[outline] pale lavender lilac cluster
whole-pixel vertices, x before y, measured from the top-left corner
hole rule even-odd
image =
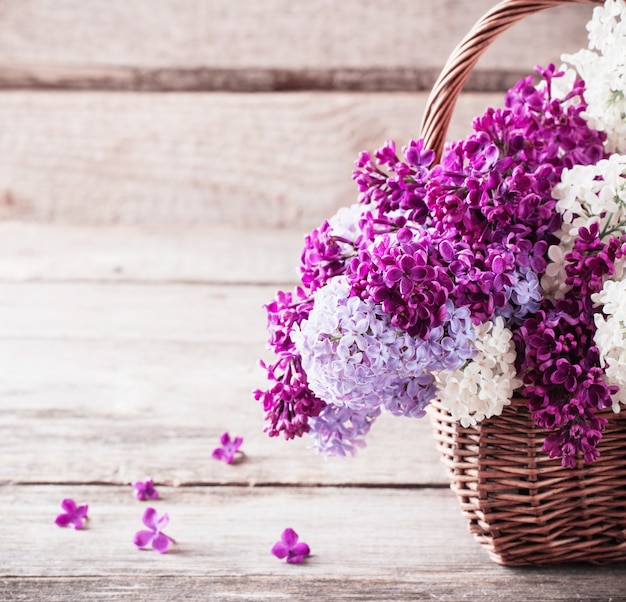
[[[595,329],[591,296],[599,292],[622,248],[614,241],[602,242],[592,228],[582,233],[566,257],[569,291],[567,300],[552,299],[541,286],[553,248],[559,245],[563,218],[552,192],[566,170],[604,160],[606,134],[590,128],[585,119],[584,82],[573,78],[566,93],[552,94],[556,82],[562,91],[561,73],[552,66],[538,70],[542,81],[524,78],[506,94],[504,109],[489,109],[474,122],[471,136],[447,145],[439,163],[421,141],[412,141],[399,152],[391,141],[373,154],[361,153],[353,176],[359,188],[359,204],[350,210],[350,224],[338,217],[329,219],[307,237],[301,259],[301,286],[293,293],[282,292],[267,306],[271,348],[279,360],[265,365],[272,387],[254,393],[263,403],[271,437],[282,433],[288,438],[308,432],[318,450],[328,454],[354,453],[381,412],[419,418],[433,399],[445,400],[449,391],[464,391],[471,397],[453,408],[464,425],[500,412],[523,382],[534,420],[553,431],[545,448],[569,467],[578,453],[591,462],[604,424],[594,413],[610,405],[615,388],[605,383],[594,338]],[[489,333],[493,340],[487,346],[477,343],[477,333]]]

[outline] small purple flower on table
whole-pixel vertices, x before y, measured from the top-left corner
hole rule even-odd
[[[298,541],[298,535],[292,528],[286,528],[281,535],[281,541],[275,543],[271,550],[272,554],[281,559],[285,558],[287,563],[302,563],[306,557],[310,555],[310,548],[306,543]]]
[[[149,507],[145,511],[142,517],[142,521],[148,529],[139,531],[134,535],[133,543],[140,548],[144,548],[151,544],[153,550],[159,553],[167,553],[170,543],[175,543],[175,540],[163,532],[169,522],[169,517],[167,512],[160,516],[154,508]]]
[[[213,450],[212,455],[213,458],[224,462],[230,464],[243,454],[239,450],[239,449],[243,442],[242,437],[235,437],[232,441],[228,432],[224,432],[220,439],[221,446]]]
[[[64,511],[56,517],[55,522],[58,526],[67,527],[71,525],[76,529],[82,529],[84,522],[87,519],[88,505],[77,505],[73,499],[66,498],[62,501],[61,505]]]
[[[154,483],[152,479],[148,479],[144,482],[139,481],[132,484],[135,489],[135,497],[139,500],[154,500],[159,498],[158,490],[154,487]]]

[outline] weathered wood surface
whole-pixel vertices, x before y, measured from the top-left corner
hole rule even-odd
[[[0,218],[89,224],[196,225],[230,224],[241,227],[313,227],[341,206],[355,202],[358,192],[350,176],[360,150],[377,148],[387,139],[396,140],[399,147],[417,136],[426,94],[355,94],[333,93],[270,94],[160,94],[142,93],[8,92],[0,94],[0,112],[4,126],[0,135]],[[502,95],[466,95],[459,103],[449,137],[460,138],[470,131],[471,121],[489,105],[503,103]]]
[[[0,285],[0,362],[3,366],[3,378],[0,382],[0,437],[6,449],[0,468],[0,482],[102,482],[125,483],[151,475],[162,483],[236,483],[339,484],[445,484],[444,472],[437,460],[427,420],[382,420],[373,428],[370,444],[353,462],[323,461],[309,449],[307,438],[294,442],[271,440],[263,433],[263,411],[250,392],[265,384],[264,374],[255,364],[264,354],[264,317],[259,306],[273,295],[273,289],[260,287],[58,284]],[[248,460],[233,472],[209,457],[223,430],[245,435]]]
[[[478,17],[494,4],[494,0],[415,0],[411,2],[360,0],[315,0],[295,5],[289,0],[189,0],[183,3],[172,0],[95,1],[67,0],[38,2],[4,2],[0,8],[0,87],[162,90],[216,90],[355,89],[367,90],[428,89],[452,49]],[[590,6],[568,6],[531,16],[501,37],[478,65],[474,89],[500,89],[510,82],[510,73],[530,69],[536,63],[558,62],[561,52],[571,52],[586,44],[585,24],[591,12]]]
[[[288,574],[277,576],[259,573],[244,576],[228,574],[209,576],[179,577],[175,575],[159,576],[141,581],[134,576],[121,577],[47,578],[8,579],[1,582],[10,600],[29,602],[33,600],[44,600],[52,602],[66,602],[66,595],[79,595],[81,600],[149,600],[153,602],[168,602],[172,600],[283,600],[309,602],[317,602],[322,599],[379,602],[436,600],[444,602],[483,600],[502,602],[517,600],[528,602],[562,601],[621,602],[625,599],[609,582],[619,580],[620,576],[616,570],[598,570],[589,567],[576,570],[570,569],[526,572],[506,571],[494,574],[490,571],[474,571],[470,574],[464,570],[432,572],[427,575],[412,568],[406,574],[390,576],[368,573],[362,575],[337,577],[327,574],[312,577],[305,571],[295,569]],[[577,587],[576,594],[572,593],[569,587]],[[463,582],[462,588],[456,585]]]
[[[294,8],[285,0],[264,0],[242,10],[241,2],[160,2],[157,9],[147,0],[103,2],[5,3],[0,8],[0,58],[0,88],[32,88],[0,92],[0,218],[97,224],[185,225],[225,223],[238,226],[309,227],[356,198],[356,190],[349,177],[359,151],[376,148],[388,138],[401,144],[416,136],[428,93],[384,93],[380,90],[427,90],[455,43],[493,1],[465,3],[460,11],[455,2],[343,2],[337,5],[321,0]],[[504,89],[516,78],[585,44],[584,26],[591,6],[566,6],[527,19],[504,34],[479,62],[472,90]],[[458,138],[468,133],[472,119],[490,105],[502,104],[502,93],[463,95],[456,109],[448,138]],[[201,90],[287,90],[308,90],[297,94],[197,93]],[[85,92],[45,91],[41,88],[79,88]],[[136,90],[105,94],[93,90]],[[339,93],[336,89],[369,91]],[[167,90],[194,92],[171,94]]]
[[[240,229],[226,224],[215,227],[157,227],[119,226],[113,227],[68,225],[61,222],[48,223],[0,221],[0,257],[10,256],[10,261],[0,261],[0,282],[41,281],[142,282],[250,284],[271,284],[289,286],[296,283],[298,263],[306,231],[293,229]]]
[[[159,512],[168,512],[171,520],[166,532],[178,541],[172,552],[164,556],[135,550],[131,535],[142,527],[140,518],[145,505],[133,499],[129,488],[93,486],[5,487],[0,503],[3,516],[12,515],[15,508],[28,509],[27,521],[10,521],[3,527],[3,567],[0,590],[4,600],[145,600],[157,602],[175,600],[402,600],[522,600],[538,602],[549,600],[624,601],[620,568],[563,567],[554,569],[508,570],[490,563],[476,548],[458,515],[455,501],[448,490],[410,489],[405,490],[326,488],[162,488],[163,499],[153,504]],[[278,562],[268,551],[285,525],[291,525],[311,547],[312,556],[301,566]],[[90,505],[90,519],[85,530],[60,529],[51,524],[58,510],[58,500],[69,493]]]

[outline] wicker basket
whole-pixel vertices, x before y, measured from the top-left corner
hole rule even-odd
[[[599,446],[600,459],[588,466],[581,459],[575,469],[563,468],[559,459],[549,459],[541,449],[547,432],[537,427],[531,418],[525,400],[520,398],[507,407],[501,416],[486,420],[476,427],[464,428],[436,403],[432,405],[431,414],[437,445],[447,467],[452,489],[456,492],[471,532],[496,563],[507,565],[536,565],[575,562],[604,563],[626,561],[626,411],[616,414],[610,411],[603,413],[609,422]],[[504,0],[480,20],[454,51],[431,93],[421,130],[427,145],[441,155],[446,132],[457,97],[477,60],[497,35],[525,16],[552,6],[577,3],[602,3],[591,0]]]

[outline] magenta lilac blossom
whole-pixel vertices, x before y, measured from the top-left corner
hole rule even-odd
[[[310,390],[306,374],[302,368],[300,356],[295,347],[292,337],[292,332],[308,315],[312,306],[311,299],[300,287],[293,293],[278,291],[274,300],[266,305],[268,330],[271,334],[267,345],[277,357],[277,362],[269,364],[260,360],[260,365],[266,372],[270,387],[264,390],[258,389],[254,391],[254,398],[262,403],[268,425],[265,430],[271,436],[277,436],[282,433],[286,439],[292,439],[309,431],[309,418],[317,416],[326,404]]]
[[[243,442],[243,438],[238,436],[233,439],[232,440],[228,432],[224,432],[221,436],[220,441],[221,446],[213,450],[212,455],[214,459],[220,460],[228,464],[232,463],[238,455],[242,455],[240,448]]]
[[[301,278],[303,286],[313,291],[321,287],[333,277],[339,275],[345,271],[345,258],[354,254],[354,246],[350,241],[335,234],[329,221],[324,221],[322,225],[305,238],[305,244],[301,257]]]
[[[55,522],[58,526],[65,527],[72,526],[76,529],[80,529],[84,526],[84,521],[88,519],[88,505],[77,505],[73,499],[67,498],[60,503],[64,511],[56,517]]]
[[[399,210],[404,211],[406,215],[403,220],[408,219],[419,224],[424,223],[428,214],[428,210],[424,199],[425,185],[430,173],[430,167],[435,158],[435,152],[425,148],[422,140],[412,140],[402,150],[405,158],[398,157],[395,142],[389,141],[374,153],[374,160],[369,152],[362,152],[356,163],[357,169],[352,173],[360,191],[359,202],[365,205],[372,205],[377,211],[378,217],[388,217]]]
[[[143,482],[139,481],[134,483],[133,486],[135,490],[135,497],[139,500],[145,501],[146,500],[154,500],[159,498],[159,494],[157,490],[154,486],[154,483],[152,479],[148,479]]]
[[[175,540],[163,532],[169,522],[169,517],[167,513],[159,516],[154,508],[149,507],[143,512],[142,521],[148,529],[139,531],[134,535],[133,543],[140,548],[144,548],[151,544],[153,550],[159,553],[165,553],[169,550],[170,543],[175,543]]]
[[[302,563],[306,557],[310,555],[310,548],[306,543],[297,541],[299,540],[298,534],[292,528],[286,528],[281,535],[281,540],[272,546],[271,553],[280,559],[285,559],[287,563]]]

